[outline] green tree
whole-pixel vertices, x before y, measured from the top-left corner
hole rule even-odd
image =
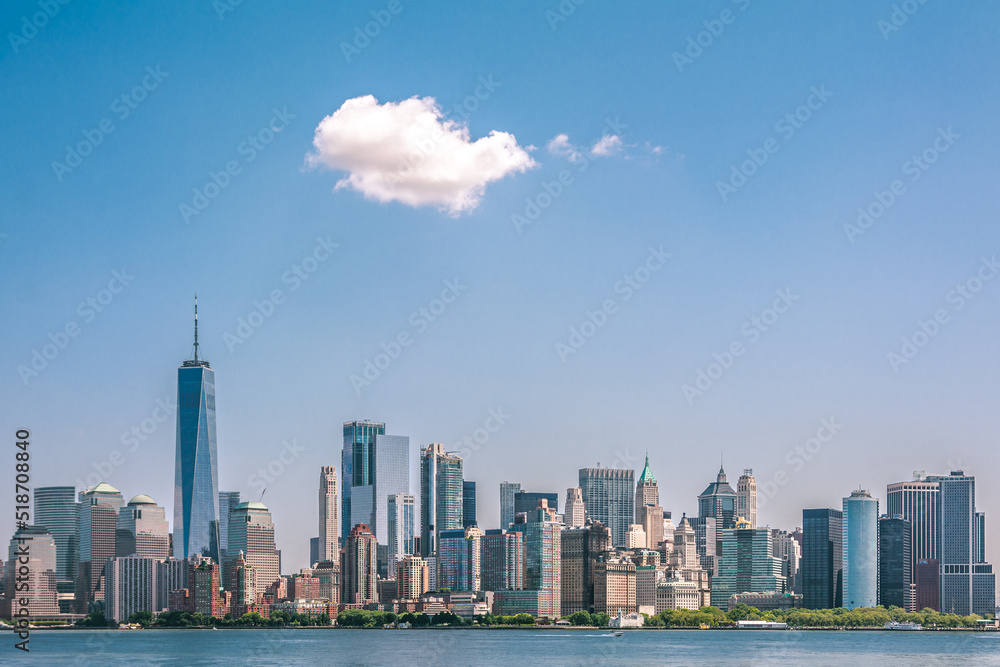
[[[568,617],[570,623],[575,626],[589,626],[594,625],[591,618],[591,614],[583,609],[579,611],[575,612]]]

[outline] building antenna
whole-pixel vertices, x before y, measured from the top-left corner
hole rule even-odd
[[[258,501],[258,502],[262,502],[262,500],[263,496],[266,491],[266,486],[262,491],[262,492]]]
[[[198,326],[197,303],[197,294],[195,294],[194,319],[194,361],[198,361]]]

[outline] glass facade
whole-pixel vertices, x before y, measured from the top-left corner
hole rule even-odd
[[[802,573],[803,591],[803,607],[809,609],[829,609],[841,607],[843,598],[843,553],[842,549],[843,531],[843,512],[831,509],[804,509],[803,515]]]
[[[843,549],[843,605],[849,609],[860,607],[876,607],[878,598],[878,521],[879,513],[878,500],[872,497],[868,491],[853,491],[851,496],[843,499],[842,545]]]
[[[405,460],[393,463],[387,456],[393,448],[391,443],[387,443],[380,458],[377,440],[385,436],[385,424],[380,422],[354,421],[344,423],[343,431],[341,507],[341,543],[345,544],[353,526],[362,523],[368,525],[382,544],[386,544],[385,503],[389,494],[409,492],[409,476],[408,437],[390,436],[405,441]],[[382,520],[382,532],[380,538],[378,523],[379,516]],[[398,486],[405,477],[405,487]],[[390,470],[381,470],[385,466],[390,466]],[[381,495],[380,503],[377,494]]]
[[[463,481],[463,527],[477,526],[476,501],[476,481]]]
[[[579,470],[579,482],[587,516],[607,526],[610,531],[613,546],[623,548],[627,547],[628,526],[633,522],[634,514],[635,470],[600,468],[585,468]]]
[[[387,508],[388,546],[388,556],[390,571],[394,571],[394,565],[404,557],[414,553],[414,521],[415,499],[413,495],[401,493],[389,496]]]
[[[979,543],[984,540],[984,519],[978,517],[975,508],[975,478],[960,471],[953,471],[950,475],[930,478],[940,484],[939,509],[941,528],[939,532],[940,598],[940,612],[964,615],[974,613],[979,615],[992,614],[995,610],[995,576],[989,563],[979,561],[985,559],[985,549],[979,549]],[[983,534],[977,536],[977,529],[983,530]]]
[[[442,531],[461,529],[463,521],[463,462],[461,457],[445,452],[442,444],[431,444],[421,453],[421,556],[429,556],[436,552],[437,535]]]
[[[539,500],[544,499],[547,501],[547,506],[558,512],[558,493],[531,492],[521,491],[514,494],[514,514],[523,513],[533,513],[537,509]]]
[[[771,531],[767,528],[751,529],[726,529],[722,531],[722,551],[719,559],[718,574],[711,579],[711,599],[712,605],[727,611],[730,596],[742,593],[788,592],[781,559],[774,557]]]
[[[504,530],[508,529],[514,521],[514,495],[522,490],[520,483],[512,483],[504,481],[500,483],[500,527]]]
[[[56,574],[60,581],[75,581],[78,558],[78,511],[75,488],[71,486],[59,486],[55,487],[39,487],[34,490],[34,525],[46,528],[56,543],[57,560]]]
[[[214,373],[206,360],[185,361],[178,371],[178,387],[174,503],[174,558],[181,559],[194,555],[207,555],[218,561],[220,557],[218,475]]]
[[[878,532],[879,536],[879,604],[885,607],[896,606],[912,612],[915,601],[911,599],[910,586],[913,580],[912,573],[912,532],[910,522],[898,516],[894,517],[883,516],[879,520]]]

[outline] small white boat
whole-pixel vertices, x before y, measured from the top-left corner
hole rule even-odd
[[[893,630],[916,631],[924,629],[920,624],[912,622],[900,622],[892,621],[885,624],[884,628],[887,630]]]

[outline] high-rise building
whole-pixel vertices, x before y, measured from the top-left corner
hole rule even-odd
[[[481,587],[483,591],[516,590],[523,589],[524,561],[524,532],[491,529],[486,531],[481,540]]]
[[[342,531],[344,541],[356,524],[367,524],[380,545],[386,545],[388,541],[387,514],[387,500],[390,495],[410,492],[409,437],[403,436],[385,435],[385,423],[364,421],[344,422],[343,433],[344,437],[342,457]]]
[[[133,613],[147,611],[155,614],[162,609],[164,600],[159,599],[158,570],[162,563],[162,559],[158,557],[132,556],[117,556],[106,562],[104,576],[107,588],[105,598],[105,616],[120,623],[126,622]]]
[[[722,550],[719,560],[719,573],[711,580],[711,599],[712,605],[727,611],[730,596],[742,593],[787,592],[786,580],[782,572],[783,566],[782,561],[774,556],[771,532],[768,528],[750,528],[747,521],[736,524],[743,527],[722,530]]]
[[[564,524],[568,527],[581,527],[585,525],[586,516],[585,509],[582,497],[582,491],[578,486],[572,488],[568,488],[564,508]]]
[[[76,582],[77,593],[76,597],[78,613],[88,613],[90,605],[104,600],[103,572],[105,563],[116,555],[116,527],[119,511],[124,503],[124,499],[119,491],[105,482],[99,484],[79,493],[79,561]]]
[[[939,572],[917,567],[918,561],[938,560],[940,523],[939,508],[939,483],[926,475],[923,471],[915,471],[911,481],[894,483],[887,486],[886,512],[888,516],[899,516],[911,524],[911,570],[914,584],[919,594],[920,589],[939,591]],[[935,609],[939,608],[940,600],[935,597],[933,603],[926,606]],[[918,580],[919,575],[925,577],[923,582]],[[928,599],[924,598],[923,603],[929,603]]]
[[[604,468],[581,468],[579,472],[579,482],[587,516],[607,526],[610,532],[614,546],[624,548],[627,544],[627,536],[629,525],[633,523],[634,513],[635,474],[634,470]]]
[[[713,577],[718,573],[718,559],[721,554],[721,546],[722,528],[713,516],[688,517],[684,517],[694,532],[696,548],[701,567]]]
[[[647,542],[646,533],[643,526],[640,524],[631,524],[627,534],[626,545],[626,549],[630,550],[643,549],[647,549]]]
[[[169,529],[164,509],[156,505],[155,501],[147,495],[140,494],[132,498],[127,505],[119,510],[116,528],[116,557],[136,556],[157,559],[165,559],[170,557],[169,537]]]
[[[520,483],[512,483],[504,481],[500,483],[500,529],[507,530],[514,521],[514,495],[522,489]]]
[[[225,576],[226,563],[230,561],[225,550],[228,548],[228,531],[229,519],[232,513],[241,501],[239,491],[220,491],[218,495],[219,501],[219,561],[223,566],[223,571]],[[228,578],[223,578],[224,586],[228,586]]]
[[[604,525],[598,522],[591,522],[583,526],[563,529],[560,534],[561,566],[561,610],[564,615],[580,611],[592,611],[594,607],[594,567],[598,560],[613,549],[610,533]]]
[[[625,558],[610,555],[596,562],[594,570],[594,607],[595,613],[603,613],[612,616],[617,615],[619,611],[625,614],[636,612],[636,565]]]
[[[240,502],[231,515],[229,523],[227,553],[230,560],[225,573],[231,577],[232,568],[238,556],[242,553],[245,562],[255,569],[256,591],[257,597],[261,597],[270,585],[280,578],[280,563],[274,539],[274,525],[268,508],[259,501]]]
[[[757,492],[755,479],[753,475],[752,469],[745,469],[742,474],[737,483],[736,516],[741,517],[748,521],[751,528],[757,528]]]
[[[646,544],[649,549],[657,549],[663,540],[663,510],[659,503],[658,485],[651,471],[647,454],[645,460],[645,464],[636,486],[635,503],[635,523],[642,526]]]
[[[58,546],[46,527],[38,526],[26,526],[17,530],[10,540],[4,577],[5,598],[0,606],[0,615],[8,619],[13,618],[12,613],[26,607],[29,619],[52,617],[60,613],[57,595],[58,561]],[[26,558],[23,552],[25,548],[29,551]]]
[[[55,541],[57,552],[57,579],[62,582],[75,582],[78,558],[78,528],[79,512],[76,500],[76,492],[74,486],[56,486],[54,487],[39,487],[34,490],[34,525],[46,528]]]
[[[843,598],[843,512],[832,509],[804,509],[803,514],[802,574],[803,590],[803,607],[809,609],[831,609],[841,607]]]
[[[892,517],[886,516],[879,517],[878,528],[879,551],[878,602],[883,607],[897,606],[907,611],[915,611],[915,601],[911,593],[912,574],[911,539],[911,527],[910,522],[897,515]]]
[[[974,526],[973,537],[974,541],[973,548],[973,561],[977,563],[987,563],[985,553],[985,512],[976,512],[974,516]]]
[[[310,553],[309,561],[310,567],[321,561],[320,559],[319,536],[309,538],[309,555]],[[339,532],[339,524],[337,528]]]
[[[242,553],[239,553],[232,567],[232,582],[228,587],[232,592],[233,616],[238,617],[248,612],[250,608],[258,603],[256,577],[256,572],[253,566],[247,563]]]
[[[169,558],[160,563],[157,569],[157,597],[160,607],[157,612],[168,610],[170,605],[170,597],[172,592],[188,589],[190,581],[189,571],[190,562],[186,560],[178,560]]]
[[[402,558],[396,566],[397,600],[415,600],[429,590],[429,566],[420,556],[409,555]]]
[[[540,500],[544,500],[553,513],[558,513],[558,493],[520,491],[514,494],[514,511],[515,515],[521,513],[533,513],[538,508]]]
[[[225,600],[221,593],[221,568],[214,560],[196,555],[191,558],[188,569],[189,579],[188,589],[191,597],[192,612],[201,614],[205,617],[223,618],[227,612]]]
[[[525,566],[524,587],[525,591],[536,591],[537,595],[523,596],[515,596],[527,601],[535,616],[557,618],[561,616],[561,550],[560,525],[550,520],[547,512],[543,508],[539,508],[525,517],[526,522],[512,524],[512,531],[524,532]]]
[[[940,603],[940,567],[937,559],[919,559],[917,563],[914,578],[916,582],[915,590],[916,604],[916,609],[920,611],[927,609],[939,611]]]
[[[413,495],[400,493],[389,497],[387,508],[388,536],[388,562],[389,572],[394,572],[398,561],[414,553],[414,534],[415,500]]]
[[[975,491],[975,477],[958,470],[949,475],[932,478],[940,483],[939,503],[941,526],[939,534],[939,551],[941,612],[962,615],[975,614],[984,615],[994,613],[996,608],[995,591],[995,576],[990,563],[978,562],[976,526]]]
[[[439,589],[448,588],[452,591],[473,592],[481,590],[481,541],[482,533],[475,525],[464,529],[440,531],[437,555],[438,576],[437,580]]]
[[[436,553],[438,536],[441,531],[461,529],[463,520],[463,459],[455,454],[446,453],[441,443],[429,444],[422,452],[420,468],[421,480],[421,555],[428,556]]]
[[[850,496],[843,499],[842,522],[843,605],[849,609],[860,607],[875,607],[878,603],[878,548],[879,544],[878,531],[879,503],[867,490],[858,490],[852,492]]]
[[[377,540],[367,524],[357,524],[352,530],[345,544],[342,573],[344,603],[366,605],[378,602],[377,579]]]
[[[320,561],[313,569],[313,574],[319,581],[319,593],[320,599],[328,600],[333,604],[340,604],[340,589],[341,591],[340,570],[341,565],[338,557],[338,561]]]
[[[339,539],[340,527],[338,519],[338,510],[339,504],[337,488],[337,472],[335,466],[322,466],[320,472],[318,498],[319,523],[318,544],[319,549],[317,561],[311,561],[310,566],[315,562],[339,559],[340,543]]]
[[[782,574],[786,577],[786,585],[788,591],[801,594],[801,546],[791,533],[782,530],[772,529],[773,556],[782,560],[783,566]]]
[[[463,527],[477,526],[476,491],[476,481],[463,481]]]
[[[215,389],[215,375],[207,360],[200,359],[197,332],[197,297],[195,303],[195,333],[192,359],[183,362],[178,371],[178,385],[173,534],[173,553],[175,558],[182,559],[198,554],[210,556],[217,561],[220,557],[218,477]]]
[[[728,483],[724,469],[720,466],[716,481],[709,484],[703,492],[698,496],[699,518],[715,518],[716,541],[715,554],[721,556],[721,547],[722,531],[735,526],[737,494]]]

